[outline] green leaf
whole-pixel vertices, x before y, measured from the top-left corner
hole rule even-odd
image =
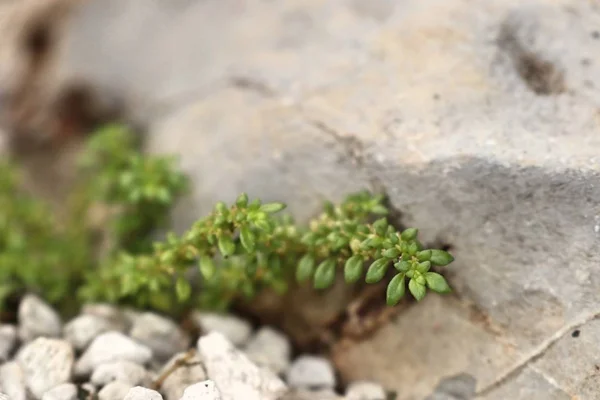
[[[243,208],[247,206],[248,202],[248,197],[246,193],[243,193],[239,195],[236,201],[236,205],[240,208]]]
[[[218,239],[218,245],[219,249],[223,256],[227,257],[233,254],[235,250],[235,245],[231,237],[226,234],[222,234]]]
[[[378,235],[381,236],[385,235],[388,224],[385,218],[381,218],[379,219],[373,223],[373,227]]]
[[[336,264],[334,259],[327,259],[320,263],[315,272],[314,280],[314,287],[317,289],[323,289],[327,288],[333,284],[335,278],[335,274]]]
[[[345,264],[344,272],[345,280],[349,283],[353,283],[357,281],[361,276],[363,271],[363,267],[364,261],[362,256],[356,255],[347,260]]]
[[[377,215],[386,215],[388,212],[387,208],[384,206],[380,204],[374,204],[376,205],[372,206],[370,212]]]
[[[415,239],[418,233],[418,230],[415,228],[409,228],[405,230],[404,230],[401,235],[402,240],[407,241],[409,241]]]
[[[429,261],[424,261],[426,262],[419,263],[416,269],[421,273],[423,273],[423,274],[429,271],[431,264]]]
[[[314,257],[310,254],[305,254],[301,259],[296,270],[296,280],[299,282],[303,282],[311,278],[313,274],[315,265],[315,261]]]
[[[388,265],[390,262],[390,260],[386,258],[380,258],[372,263],[367,271],[366,280],[367,283],[376,283],[380,281],[384,276],[387,270]]]
[[[273,203],[263,204],[260,208],[259,210],[261,211],[269,214],[278,212],[284,209],[287,206],[284,204],[279,202],[275,202]]]
[[[432,264],[439,266],[444,266],[449,264],[454,261],[454,257],[449,253],[443,250],[432,250],[432,252],[430,260]]]
[[[399,261],[394,264],[394,266],[398,271],[403,272],[407,272],[411,267],[411,263],[407,261]]]
[[[426,289],[425,285],[423,285],[419,284],[416,280],[412,279],[409,282],[409,289],[411,293],[417,301],[419,301],[423,299],[426,293]]]
[[[402,297],[404,296],[405,292],[405,277],[403,273],[399,273],[393,278],[388,285],[387,290],[386,297],[386,301],[389,306],[393,306],[397,304]]]
[[[271,231],[271,225],[268,220],[256,220],[255,222],[254,220],[254,225],[258,228],[262,230],[262,231],[269,232]]]
[[[240,237],[242,245],[249,253],[254,251],[256,243],[254,234],[250,229],[249,227],[245,226],[244,226],[240,228]]]
[[[177,297],[179,301],[183,302],[188,300],[191,294],[191,287],[189,283],[185,278],[181,277],[179,277],[176,282],[176,291]]]
[[[416,255],[419,261],[424,262],[424,261],[428,261],[430,260],[432,255],[432,251],[430,250],[423,250],[425,251],[421,251]]]
[[[408,253],[412,256],[416,255],[416,254],[418,251],[418,244],[414,242],[413,242],[409,245],[408,249]]]
[[[443,276],[437,273],[433,272],[428,272],[425,276],[426,281],[429,288],[434,291],[438,293],[448,293],[452,290]]]
[[[388,258],[393,259],[399,256],[400,255],[400,251],[398,249],[394,248],[389,248],[383,252],[383,256]]]

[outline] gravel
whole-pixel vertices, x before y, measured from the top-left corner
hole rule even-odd
[[[289,368],[291,360],[291,345],[289,340],[285,335],[278,331],[269,327],[264,327],[259,329],[257,333],[249,340],[244,350],[247,355],[253,362],[262,367],[266,367],[278,374],[285,372]]]
[[[11,361],[0,365],[0,387],[6,395],[8,395],[11,400],[27,400],[27,391],[24,372],[19,364],[15,361]]]
[[[383,387],[375,382],[361,381],[356,381],[349,385],[346,391],[346,400],[386,400],[387,396],[385,391]]]
[[[192,314],[192,319],[196,322],[198,326],[205,334],[215,332],[217,332],[223,335],[235,346],[242,346],[248,341],[252,333],[252,328],[249,322],[236,316],[221,314],[196,312]]]
[[[171,320],[154,313],[146,312],[134,318],[132,327],[129,335],[134,339],[150,348],[153,352],[154,357],[159,361],[164,362],[168,360],[175,354],[189,348],[190,342],[189,336],[176,324]]]
[[[14,325],[2,324],[0,326],[0,363],[7,361],[12,353],[17,343],[17,329]]]
[[[98,366],[91,375],[90,382],[95,385],[100,387],[114,381],[118,381],[134,385],[149,385],[151,380],[148,371],[142,366],[133,362],[125,360],[121,360],[117,361],[105,363]]]
[[[210,380],[206,380],[192,385],[187,388],[180,400],[222,400],[219,390],[214,382]]]
[[[62,325],[60,317],[56,311],[49,305],[38,297],[30,294],[25,296],[20,303],[18,311],[19,329],[19,338],[24,342],[28,342],[40,337],[61,337]]]
[[[138,386],[137,386],[130,389],[123,400],[164,400],[160,393],[150,389]]]
[[[332,389],[336,386],[336,381],[333,367],[330,361],[325,358],[309,355],[302,355],[295,360],[288,370],[286,375],[288,384],[293,388],[304,389]]]
[[[77,393],[77,388],[75,384],[70,383],[66,383],[57,386],[52,389],[48,391],[43,395],[42,400],[78,400]]]
[[[122,382],[114,381],[103,387],[98,393],[98,400],[113,400],[124,399],[127,395],[130,389],[131,389],[135,386],[133,385]]]

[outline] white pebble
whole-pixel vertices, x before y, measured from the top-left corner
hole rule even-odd
[[[113,381],[119,381],[133,385],[145,385],[149,383],[150,379],[149,374],[143,366],[127,360],[121,360],[117,361],[104,363],[96,367],[90,378],[91,383],[97,386],[103,386]]]
[[[25,379],[25,376],[21,367],[16,361],[11,361],[0,365],[0,387],[7,396],[12,400],[27,400],[27,391]]]
[[[64,340],[47,338],[37,338],[19,351],[16,358],[24,373],[27,386],[32,393],[36,398],[40,398],[49,390],[61,384],[69,382],[72,376],[72,371],[74,360],[74,352],[70,344]]]
[[[197,383],[186,388],[183,395],[180,400],[221,400],[220,392],[214,382],[210,380],[207,380],[202,382]]]
[[[278,331],[268,327],[263,327],[250,339],[244,350],[247,356],[258,365],[262,367],[266,367],[278,374],[283,373],[290,366],[291,352],[291,345],[287,337]]]
[[[48,391],[43,395],[42,400],[77,400],[77,388],[74,384],[70,383],[66,383],[57,386],[52,389]]]
[[[5,393],[0,392],[0,400],[10,400],[8,396],[9,395],[3,394]]]
[[[207,313],[195,312],[191,315],[193,319],[205,334],[213,332],[217,332],[225,336],[234,346],[238,347],[246,343],[250,337],[252,332],[252,328],[249,322],[235,316],[212,313]]]
[[[9,360],[10,356],[16,345],[17,341],[17,330],[15,326],[6,324],[2,324],[4,325],[0,325],[0,363],[4,362]]]
[[[145,388],[140,386],[137,386],[130,389],[123,400],[164,400],[161,394],[153,390]]]
[[[80,350],[84,350],[92,341],[95,338],[101,334],[109,331],[118,330],[116,326],[108,320],[97,315],[85,314],[75,318],[66,324],[63,330],[64,338],[72,344],[75,349]]]
[[[387,396],[385,391],[383,387],[377,383],[365,381],[357,381],[349,385],[346,392],[346,400],[386,400]]]
[[[95,368],[104,363],[112,362],[122,360],[127,360],[141,365],[145,365],[152,359],[152,351],[148,347],[138,343],[120,332],[112,331],[100,335],[93,341],[75,365],[75,375],[82,376],[91,374]]]
[[[98,400],[119,400],[124,399],[127,395],[129,391],[133,386],[129,384],[117,381],[115,381],[108,384],[101,389],[98,393]]]
[[[61,333],[61,320],[57,312],[50,306],[35,295],[26,295],[21,301],[18,309],[19,331],[19,337],[24,342],[28,342],[40,337],[60,337]]]
[[[154,313],[146,312],[134,318],[130,334],[132,338],[152,349],[154,357],[162,362],[166,361],[175,354],[189,348],[190,343],[190,339],[182,329],[171,320]]]
[[[334,371],[330,361],[322,357],[318,357],[309,355],[304,355],[296,359],[288,370],[286,375],[288,384],[293,388],[314,389],[331,389],[335,387],[336,383]]]

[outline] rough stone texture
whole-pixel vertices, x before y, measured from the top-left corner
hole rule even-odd
[[[353,383],[349,385],[346,391],[345,398],[347,400],[386,400],[387,396],[386,392],[382,386],[374,382],[363,381],[353,382]]]
[[[211,380],[207,380],[191,385],[187,388],[185,390],[181,400],[221,400],[220,392],[215,383]]]
[[[160,390],[166,400],[179,400],[184,394],[185,389],[192,385],[207,379],[206,373],[202,365],[202,361],[197,353],[189,357],[187,353],[179,353],[174,356],[164,366],[158,375],[161,376],[165,372],[170,370],[178,360],[184,360],[185,363],[177,368],[171,373],[167,377],[162,384]]]
[[[0,327],[0,363],[7,361],[11,355],[17,343],[17,329],[14,325],[2,324]]]
[[[5,394],[12,400],[27,400],[27,391],[25,379],[25,376],[21,367],[17,361],[11,361],[0,365],[0,387]]]
[[[471,400],[475,394],[476,381],[473,377],[467,374],[460,374],[458,375],[443,379],[438,385],[434,393],[426,398],[425,400]]]
[[[113,381],[119,381],[133,385],[149,385],[151,380],[150,376],[146,369],[138,364],[130,361],[122,360],[113,362],[105,363],[98,366],[91,375],[90,382],[97,386],[103,386]]]
[[[289,367],[291,358],[291,345],[288,337],[275,329],[268,327],[262,327],[256,333],[248,342],[244,349],[244,351],[250,360],[262,367],[267,367],[276,373],[281,374]]]
[[[53,388],[48,391],[43,395],[42,400],[78,400],[77,392],[77,388],[75,384],[70,383],[66,383],[57,386]]]
[[[198,341],[198,350],[206,368],[209,379],[215,382],[223,400],[236,400],[240,398],[251,400],[276,400],[287,391],[286,385],[270,370],[256,366],[240,351],[235,348],[221,333],[213,332],[201,337]]]
[[[34,295],[26,295],[20,303],[18,311],[19,327],[19,338],[24,342],[28,342],[40,337],[59,337],[62,332],[62,327],[60,317],[56,311],[38,297]]]
[[[136,386],[128,391],[127,395],[125,396],[124,400],[163,400],[162,396],[157,392],[153,390],[138,386]]]
[[[130,361],[142,365],[144,365],[150,361],[152,357],[152,350],[119,332],[107,332],[97,337],[77,361],[74,370],[75,374],[79,376],[83,376],[91,374],[95,368],[104,363],[112,362],[121,360]]]
[[[171,320],[156,314],[147,312],[140,315],[133,320],[133,325],[130,332],[130,336],[134,339],[152,349],[154,357],[159,361],[166,361],[175,354],[188,348],[191,340],[185,332],[176,324]]]
[[[571,396],[583,397],[596,385],[587,373],[566,379],[556,366],[573,358],[558,358],[551,345],[577,327],[584,331],[598,311],[600,244],[600,151],[600,87],[596,81],[600,73],[600,4],[578,0],[411,0],[396,2],[383,0],[197,1],[169,2],[87,0],[66,30],[68,39],[55,67],[57,82],[80,76],[102,90],[114,90],[128,98],[133,113],[150,127],[150,151],[181,153],[183,167],[194,176],[195,192],[189,204],[183,205],[176,219],[180,229],[211,208],[216,200],[233,200],[241,190],[268,199],[287,201],[300,219],[312,215],[322,198],[337,200],[347,192],[365,187],[388,192],[393,205],[402,211],[403,223],[420,227],[425,242],[449,243],[458,261],[446,270],[461,301],[449,301],[442,319],[459,332],[444,328],[431,333],[430,315],[440,312],[436,299],[417,306],[424,312],[410,314],[422,343],[461,343],[440,349],[446,362],[438,362],[424,345],[413,346],[426,352],[425,356],[404,345],[405,331],[413,331],[404,315],[363,345],[350,347],[342,371],[343,378],[382,379],[410,400],[428,395],[440,379],[466,371],[477,379],[477,391],[492,394],[497,390],[531,393],[545,381]],[[412,372],[386,378],[386,368],[398,360],[397,353],[383,349],[397,349],[409,359]],[[470,318],[464,304],[474,304],[479,318]],[[600,340],[590,344],[589,354],[599,354]],[[2,69],[20,71],[22,66],[4,63]],[[461,338],[462,332],[472,339],[469,345]]]
[[[71,343],[76,350],[84,350],[91,342],[94,339],[101,334],[110,331],[119,330],[119,326],[107,319],[96,315],[84,314],[75,318],[66,324],[63,330],[65,339]]]
[[[303,355],[296,358],[286,373],[286,381],[290,387],[302,389],[332,389],[336,386],[335,374],[333,367],[328,359],[321,357],[307,355]]]
[[[49,390],[61,384],[69,382],[71,380],[74,361],[74,352],[72,346],[67,341],[56,339],[38,338],[19,351],[17,359],[23,371],[28,389],[35,397],[39,399]]]

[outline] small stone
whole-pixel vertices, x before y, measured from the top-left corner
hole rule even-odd
[[[307,355],[303,355],[296,359],[287,372],[287,382],[292,388],[313,389],[333,389],[336,384],[334,371],[330,361],[322,357]]]
[[[4,362],[10,359],[10,356],[16,345],[17,341],[17,330],[15,326],[6,324],[2,324],[0,327],[0,363]]]
[[[143,366],[127,360],[120,360],[118,361],[104,363],[98,366],[93,372],[90,379],[91,383],[97,386],[103,386],[113,381],[119,381],[133,385],[146,385],[150,383],[150,378],[149,374]]]
[[[57,312],[50,306],[35,295],[26,295],[22,300],[19,306],[18,312],[19,328],[19,338],[24,342],[28,342],[40,337],[60,337],[61,333],[61,321]]]
[[[130,336],[134,339],[152,349],[154,356],[160,361],[165,361],[171,358],[175,354],[189,348],[190,343],[190,339],[184,331],[176,324],[171,320],[154,313],[147,312],[141,314],[133,320],[133,325],[130,332]]]
[[[93,340],[87,349],[75,365],[75,373],[77,376],[90,375],[100,364],[122,360],[127,360],[141,365],[145,365],[152,359],[152,350],[128,337],[121,332],[111,331],[102,334]]]
[[[16,358],[22,368],[27,386],[31,392],[36,398],[40,398],[49,390],[61,384],[69,382],[71,378],[74,359],[74,352],[71,345],[64,340],[40,337],[35,340],[20,350]]]
[[[133,385],[118,381],[115,381],[108,384],[101,389],[98,393],[98,400],[119,400],[124,399],[127,395],[129,391],[133,386]]]
[[[42,400],[77,400],[77,388],[74,384],[70,383],[66,383],[57,386],[52,389],[48,391],[43,395]]]
[[[363,381],[357,381],[349,385],[346,392],[346,400],[386,400],[387,396],[385,391],[382,386],[373,382]]]
[[[238,347],[246,343],[250,337],[252,332],[252,328],[249,322],[235,316],[212,313],[206,313],[196,312],[192,314],[192,319],[194,320],[204,333],[218,332],[226,337],[234,346]]]
[[[181,400],[221,400],[220,392],[215,383],[211,380],[207,380],[192,385],[186,388],[182,397],[181,396]]]
[[[84,314],[75,318],[65,325],[64,330],[64,338],[72,344],[75,349],[79,350],[83,350],[90,344],[93,339],[103,333],[110,331],[118,330],[118,327],[105,318],[90,314]]]
[[[465,373],[454,375],[441,380],[438,384],[433,394],[427,397],[426,400],[470,400],[475,396],[476,388],[476,379],[472,376]]]
[[[112,322],[116,324],[120,323],[123,324],[125,323],[126,317],[123,312],[116,307],[110,304],[104,303],[88,303],[82,307],[81,312],[82,315],[91,315],[99,317]]]
[[[0,400],[10,400],[8,396],[9,395],[3,394],[5,393],[0,392]]]
[[[199,338],[198,349],[207,371],[208,377],[214,381],[221,394],[222,400],[235,400],[239,399],[252,400],[274,400],[280,398],[287,390],[286,385],[271,371],[265,368],[261,368],[254,364],[226,338],[222,333],[213,332]]]
[[[164,400],[160,393],[156,392],[156,391],[139,386],[137,386],[130,389],[125,396],[124,400]]]
[[[15,361],[11,361],[0,365],[0,387],[7,396],[12,400],[27,400],[27,391],[25,377],[24,373],[20,365]]]
[[[291,356],[291,345],[287,337],[278,331],[268,327],[262,327],[249,341],[244,350],[247,356],[258,365],[262,367],[267,367],[279,375],[289,368]]]
[[[159,376],[168,371],[180,360],[184,360],[182,364],[168,375],[161,386],[161,392],[167,400],[179,400],[184,394],[186,388],[193,384],[206,380],[207,377],[201,362],[201,359],[197,353],[191,354],[181,352],[172,357],[159,373]]]

